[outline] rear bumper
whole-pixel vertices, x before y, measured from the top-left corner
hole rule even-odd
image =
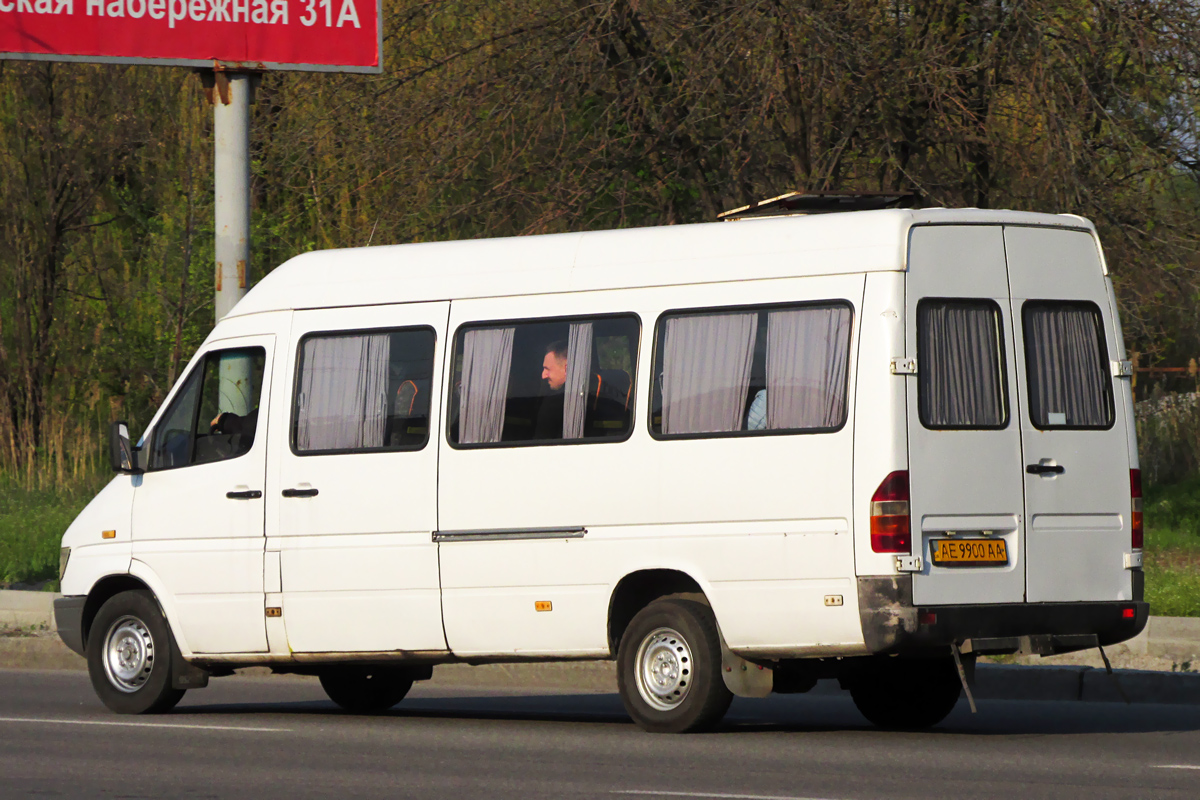
[[[911,575],[891,577],[859,577],[858,582],[860,616],[867,648],[875,654],[942,652],[951,644],[957,645],[964,653],[999,654],[1020,652],[1049,655],[1114,644],[1132,638],[1143,630],[1148,621],[1149,605],[1141,601],[1001,604],[917,607],[913,605]]]
[[[55,599],[54,604],[55,621],[58,635],[67,647],[78,654],[86,656],[83,637],[83,617],[85,605],[87,600],[87,596],[68,596]]]

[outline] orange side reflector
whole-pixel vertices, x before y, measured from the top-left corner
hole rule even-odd
[[[264,610],[267,617],[276,618],[281,617],[282,613],[281,607],[268,607]]]
[[[116,535],[116,530],[106,530],[102,532],[102,539],[114,539]]]
[[[535,607],[535,611],[541,612],[545,612],[552,611],[552,601],[535,601],[534,605]]]

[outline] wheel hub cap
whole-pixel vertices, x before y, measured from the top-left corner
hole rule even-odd
[[[692,677],[692,658],[689,645],[677,631],[669,628],[659,628],[650,633],[640,645],[637,657],[637,687],[643,700],[652,707],[661,710],[669,710],[678,706],[686,697],[689,691]]]
[[[120,691],[130,693],[137,691],[146,683],[152,671],[155,654],[154,642],[145,624],[135,617],[128,616],[117,620],[110,629],[106,637],[103,658],[105,673],[111,684]]]

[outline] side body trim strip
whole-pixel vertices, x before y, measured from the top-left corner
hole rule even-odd
[[[583,538],[587,532],[585,527],[555,527],[553,528],[491,529],[448,531],[434,531],[431,539],[435,542],[451,542],[548,539]]]

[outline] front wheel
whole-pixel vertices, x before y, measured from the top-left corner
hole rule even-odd
[[[645,730],[652,732],[688,732],[708,729],[720,722],[733,698],[722,678],[720,640],[714,615],[708,606],[694,600],[658,600],[640,611],[632,620],[622,637],[618,650],[618,685],[623,702],[632,719]]]
[[[109,709],[122,714],[162,713],[174,707],[184,695],[185,690],[172,688],[172,640],[167,624],[160,611],[152,593],[146,590],[120,592],[104,603],[93,621],[87,646],[88,669],[93,687],[100,699]]]
[[[358,714],[381,713],[390,709],[404,698],[412,686],[413,680],[408,670],[393,667],[347,666],[325,668],[319,675],[320,684],[330,699],[346,711]]]
[[[961,694],[961,682],[952,657],[939,658],[884,658],[875,668],[865,671],[850,683],[849,690],[856,707],[872,723],[884,729],[920,729],[930,727],[942,721],[953,710]]]

